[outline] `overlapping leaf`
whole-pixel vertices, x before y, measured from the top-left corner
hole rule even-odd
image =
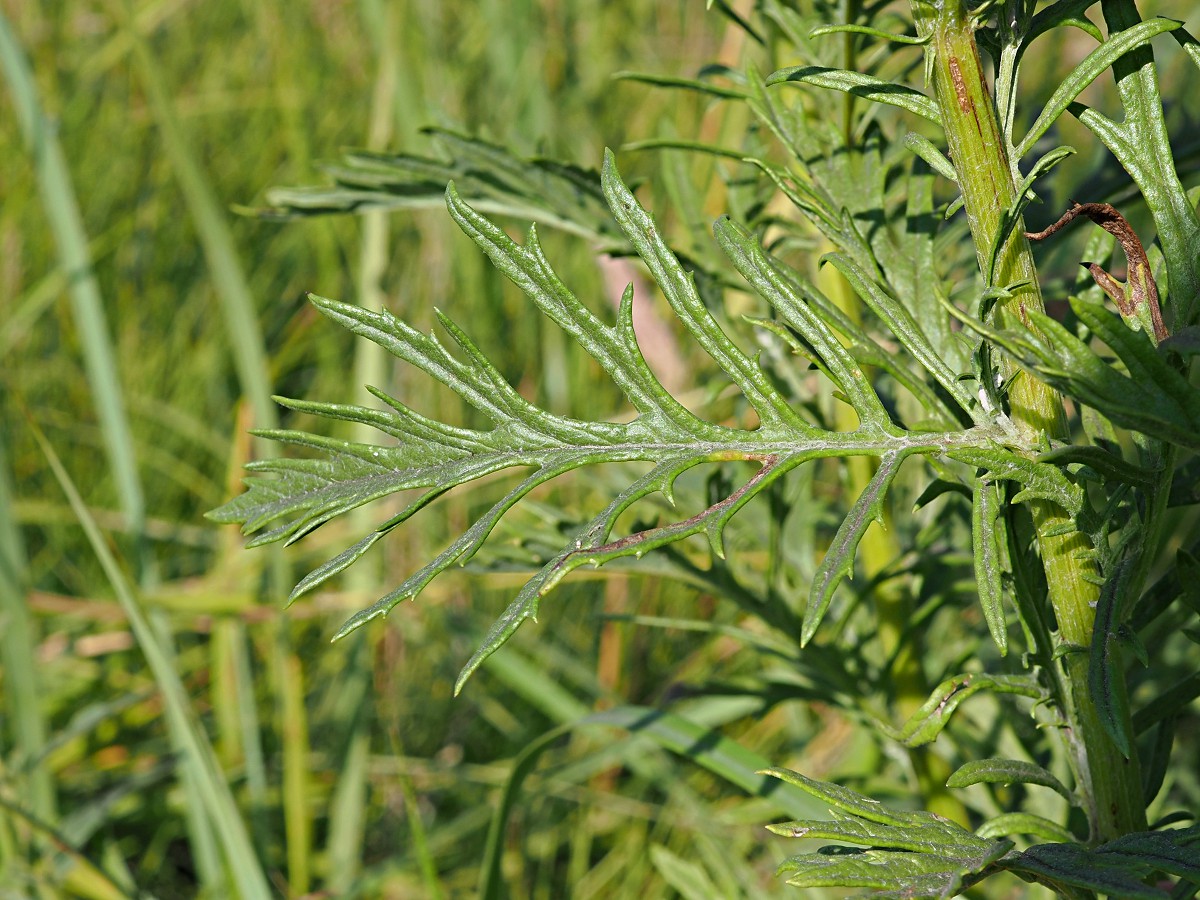
[[[441,207],[447,182],[454,181],[462,195],[479,211],[495,215],[508,215],[553,226],[581,236],[606,242],[622,240],[604,203],[598,173],[549,159],[520,157],[504,147],[447,129],[425,128],[443,154],[439,157],[401,153],[349,152],[337,163],[323,166],[332,186],[278,187],[267,192],[267,207],[254,212],[268,217],[289,218],[378,209],[419,209]]]
[[[788,822],[769,826],[774,833],[789,837],[836,840],[843,843],[789,858],[779,867],[792,885],[803,887],[856,887],[869,889],[864,898],[948,898],[999,870],[1009,870],[1026,880],[1045,884],[1063,896],[1074,896],[1078,889],[1138,900],[1165,900],[1190,887],[1200,886],[1200,827],[1132,833],[1092,848],[1072,841],[1069,833],[1054,823],[1031,814],[1010,814],[999,817],[973,833],[933,813],[895,809],[844,787],[814,780],[789,770],[776,768],[765,771],[827,804],[832,818]],[[1011,760],[982,760],[964,767],[951,778],[951,784],[961,786],[979,781],[1021,782],[1048,786],[1075,802],[1074,796],[1047,772],[1032,764]],[[1009,833],[1035,834],[1062,838],[1013,853],[1013,841],[995,839]],[[1180,879],[1177,893],[1147,881],[1154,874]]]
[[[1200,295],[1200,274],[1195,249],[1200,239],[1200,215],[1181,184],[1167,130],[1154,59],[1150,48],[1143,43],[1112,63],[1124,114],[1119,122],[1077,102],[1068,107],[1114,155],[1136,183],[1152,215],[1162,249],[1170,289],[1164,314],[1173,330],[1193,324],[1197,315],[1197,299]],[[1174,20],[1150,19],[1142,23],[1136,4],[1105,3],[1102,8],[1111,36],[1104,46],[1136,36],[1146,36],[1157,29],[1168,30],[1187,48],[1188,37]]]
[[[831,820],[803,820],[769,826],[774,833],[789,837],[835,840],[865,848],[834,846],[789,858],[780,867],[790,884],[801,887],[869,887],[869,897],[946,898],[955,896],[972,876],[980,874],[1000,860],[1014,845],[1008,840],[993,840],[973,834],[944,818],[928,812],[897,810],[843,787],[813,780],[785,769],[769,769],[767,773],[801,789],[830,806]]]
[[[1200,886],[1200,825],[1188,828],[1129,834],[1093,848],[1074,843],[1039,844],[1005,859],[1000,865],[1027,880],[1044,884],[1065,896],[1070,896],[1075,888],[1130,900],[1164,900],[1176,896],[1194,896],[1194,886]],[[1192,886],[1193,890],[1173,892],[1153,883],[1147,883],[1148,877],[1157,873],[1174,876],[1180,879],[1181,886]]]
[[[895,737],[912,748],[932,742],[945,728],[954,712],[962,702],[981,691],[1010,694],[1043,700],[1045,693],[1034,676],[1019,676],[972,674],[963,674],[947,679],[937,686],[926,701],[910,718]]]
[[[991,328],[958,311],[955,315],[994,345],[1002,348],[1025,367],[1066,394],[1099,411],[1113,423],[1189,449],[1200,449],[1200,396],[1144,333],[1131,330],[1119,317],[1098,302],[1079,297],[1070,298],[1071,307],[1078,319],[1116,354],[1125,371],[1113,365],[1058,321],[1044,314],[1030,313],[1029,318],[1039,331],[1014,332]]]
[[[855,550],[869,522],[880,514],[884,495],[900,463],[912,454],[940,454],[993,440],[991,427],[941,433],[907,432],[894,424],[856,360],[835,336],[821,307],[808,301],[752,236],[727,220],[717,224],[717,240],[735,268],[773,305],[781,321],[803,338],[860,417],[855,432],[831,432],[805,419],[751,358],[728,337],[701,300],[692,277],[662,240],[654,221],[621,180],[611,155],[607,156],[601,189],[623,237],[637,250],[680,321],[756,411],[760,424],[753,432],[716,425],[683,408],[655,379],[638,348],[632,325],[633,292],[627,289],[614,324],[604,324],[557,278],[532,229],[520,245],[449,188],[446,201],[454,220],[539,309],[589,353],[624,393],[636,416],[625,424],[576,420],[548,413],[525,400],[511,387],[462,329],[443,314],[438,317],[456,352],[389,315],[321,298],[312,301],[324,314],[444,384],[493,423],[491,430],[449,427],[378,391],[390,409],[283,401],[294,408],[325,417],[369,424],[397,442],[388,446],[346,442],[295,431],[267,431],[266,436],[316,455],[252,463],[248,492],[212,514],[219,521],[241,521],[256,543],[298,539],[344,512],[402,491],[418,491],[414,500],[300,582],[292,597],[315,588],[353,564],[381,538],[449,490],[499,472],[523,469],[524,476],[432,561],[345,624],[339,637],[417,595],[440,573],[473,557],[503,516],[539,486],[573,470],[606,462],[650,462],[650,470],[630,481],[517,594],[463,670],[457,687],[526,620],[536,616],[540,599],[574,568],[635,556],[694,535],[704,535],[717,555],[723,555],[722,532],[732,516],[771,483],[804,462],[827,456],[866,455],[880,459],[879,471],[838,532],[814,583],[804,634],[810,638],[838,583],[852,571]],[[613,535],[617,520],[627,510],[656,492],[670,500],[675,479],[699,465],[740,461],[758,466],[747,480],[697,514],[631,534]]]
[[[1070,802],[1078,804],[1078,798],[1051,773],[1042,767],[1027,761],[996,758],[969,761],[958,768],[947,781],[947,787],[959,788],[981,783],[987,783],[1008,785],[1019,783],[1046,787],[1058,793]]]
[[[790,83],[836,90],[940,122],[936,101],[915,89],[867,74],[806,63],[762,79],[752,68],[725,87],[702,80],[630,75],[642,81],[747,103],[791,155],[786,164],[708,143],[660,139],[636,146],[698,149],[757,167],[836,251],[827,255],[874,318],[851,316],[764,247],[754,229],[769,222],[797,239],[797,223],[751,217],[748,229],[723,218],[715,227],[722,274],[737,272],[773,309],[755,322],[809,360],[859,416],[857,429],[838,433],[780,389],[756,358],[739,348],[697,293],[695,280],[607,160],[602,175],[539,160],[523,160],[484,142],[442,132],[446,159],[356,154],[332,170],[335,188],[271,195],[289,214],[432,204],[446,179],[458,180],[446,196],[451,215],[491,260],[620,387],[634,414],[626,424],[574,420],[549,413],[522,399],[459,326],[439,314],[451,348],[389,316],[314,297],[319,310],[450,388],[492,423],[490,430],[451,428],[381,393],[390,410],[285,401],[293,409],[374,426],[396,445],[349,444],[290,430],[266,433],[317,457],[257,463],[248,493],[216,513],[260,533],[252,543],[297,539],[352,508],[405,491],[418,492],[404,508],[302,580],[295,597],[350,567],[384,536],[446,492],[496,473],[518,471],[516,483],[434,560],[347,623],[340,635],[416,596],[436,575],[476,553],[504,515],[537,488],[567,473],[602,463],[639,462],[648,469],[625,483],[520,590],[465,667],[456,688],[538,608],[541,598],[574,568],[631,557],[701,534],[722,557],[724,528],[740,508],[796,467],[821,457],[863,455],[879,461],[816,568],[798,637],[810,643],[871,522],[877,519],[902,462],[914,455],[946,457],[970,467],[975,568],[985,620],[1002,655],[1008,646],[1003,591],[1012,584],[1027,636],[1033,621],[1029,555],[1007,542],[1018,534],[1000,512],[1004,501],[1048,500],[1079,519],[1091,509],[1079,481],[1099,478],[1131,494],[1157,484],[1158,464],[1147,454],[1137,466],[1100,447],[1033,447],[1004,417],[1003,391],[985,356],[994,347],[1006,350],[1031,372],[1120,425],[1194,450],[1200,448],[1200,401],[1172,355],[1193,356],[1185,331],[1159,349],[1096,303],[1073,300],[1078,320],[1117,355],[1117,366],[1057,320],[1032,313],[1033,330],[1014,332],[960,315],[983,339],[976,356],[977,398],[965,388],[957,340],[934,296],[943,294],[934,264],[932,176],[922,163],[901,165],[868,116],[850,148],[835,123],[774,103],[766,87]],[[937,816],[891,809],[856,793],[780,770],[769,771],[833,808],[831,821],[810,819],[773,826],[776,833],[852,843],[793,858],[783,865],[794,885],[864,887],[875,897],[947,897],[1002,868],[1071,896],[1090,890],[1131,897],[1166,896],[1146,881],[1157,872],[1196,883],[1196,829],[1130,835],[1099,847],[1083,848],[1061,825],[1028,813],[1001,815],[973,834]],[[1115,153],[1144,191],[1164,245],[1176,326],[1195,319],[1197,217],[1175,177],[1146,44],[1172,30],[1195,59],[1195,46],[1167,19],[1138,22],[1136,11],[1105,3],[1111,35],[1065,78],[1018,147],[1013,145],[1011,105],[1001,97],[1013,171],[1064,111],[1071,108]],[[546,223],[640,256],[682,324],[758,416],[755,431],[723,427],[692,413],[662,388],[643,359],[632,328],[632,290],[626,290],[614,324],[605,323],[559,282],[533,231],[519,244],[480,213],[514,215]],[[1157,741],[1170,751],[1172,718],[1198,691],[1193,677],[1171,689],[1130,722],[1117,647],[1127,639],[1112,577],[1098,609],[1089,680],[1102,722],[1127,755],[1141,727],[1162,721]],[[894,737],[913,748],[936,739],[960,704],[979,690],[1050,700],[1037,676],[969,674],[946,679]],[[698,466],[750,462],[750,473],[698,512],[620,535],[621,515],[657,493],[671,501],[675,479]],[[1030,198],[1033,180],[1071,152],[1061,147],[1041,157],[1021,183],[985,258],[985,299],[1012,295],[1029,284],[994,284],[996,263]],[[948,784],[1017,783],[1049,787],[1076,804],[1080,800],[1046,770],[1018,759],[982,759],[960,767]],[[1127,116],[1120,125],[1073,102],[1082,90],[1110,66],[1116,69]],[[1002,52],[1018,54],[1051,24],[1074,23],[1098,35],[1074,0],[1039,14]],[[906,431],[893,396],[876,394],[880,372],[906,388],[941,432]],[[906,143],[929,168],[954,180],[953,167],[931,141],[914,135]],[[1013,854],[1007,834],[1032,834],[1056,842]],[[1012,58],[996,84],[1007,97],[1017,78]],[[887,37],[880,29],[850,24],[821,29]],[[720,4],[756,40],[760,35]]]

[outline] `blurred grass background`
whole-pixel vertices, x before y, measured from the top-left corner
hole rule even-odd
[[[493,804],[515,754],[549,728],[618,702],[656,702],[690,671],[738,667],[730,646],[703,634],[602,624],[601,612],[626,612],[627,580],[573,580],[547,608],[536,634],[525,635],[456,702],[449,697],[454,675],[517,582],[450,575],[387,621],[331,647],[327,640],[346,616],[437,551],[475,506],[458,497],[392,542],[375,570],[282,612],[285,591],[338,541],[333,533],[281,554],[243,553],[238,535],[205,523],[201,515],[238,490],[241,464],[261,451],[244,434],[279,417],[269,393],[352,402],[366,380],[404,397],[404,379],[306,306],[304,291],[385,306],[428,328],[435,303],[466,323],[507,376],[557,411],[605,415],[619,400],[485,262],[442,211],[273,223],[234,214],[233,206],[258,202],[265,186],[319,181],[316,165],[350,146],[430,152],[421,125],[462,129],[527,152],[596,165],[602,149],[632,137],[715,128],[698,99],[611,81],[619,69],[692,73],[738,37],[693,3],[576,2],[189,2],[185,0],[2,0],[6,89],[0,105],[0,349],[0,521],[4,711],[0,719],[0,896],[102,897],[263,895],[458,896],[472,891]],[[578,735],[549,753],[562,764],[534,780],[502,862],[515,896],[545,896],[675,896],[681,883],[751,894],[774,882],[754,804],[720,812],[737,793],[610,730]],[[609,287],[586,246],[547,233],[546,247],[577,291],[603,307]],[[639,614],[665,613],[686,589],[638,580]],[[36,438],[41,431],[81,496],[73,509]],[[783,744],[780,722],[755,722],[758,747]],[[262,864],[236,859],[239,826]],[[738,719],[746,710],[714,708],[710,720]],[[173,696],[162,679],[172,668],[182,690]]]
[[[695,0],[644,4],[630,0],[393,0],[211,0],[0,0],[4,96],[0,106],[0,634],[0,897],[265,896],[454,897],[473,893],[492,812],[516,757],[542,734],[594,712],[671,701],[698,723],[720,726],[770,761],[903,794],[884,774],[877,745],[832,710],[776,704],[765,713],[733,689],[690,698],[688,684],[761,678],[771,651],[720,629],[743,620],[698,588],[651,576],[572,579],[454,701],[452,679],[520,581],[515,577],[450,574],[388,618],[331,647],[327,639],[345,619],[434,555],[489,498],[455,496],[394,535],[341,586],[282,608],[298,577],[345,545],[348,526],[333,524],[289,551],[244,553],[237,533],[209,525],[201,516],[239,490],[242,463],[264,451],[245,431],[286,419],[269,394],[355,402],[364,382],[428,402],[450,423],[466,413],[315,314],[303,292],[384,306],[429,329],[435,304],[465,324],[510,381],[552,411],[592,417],[620,410],[620,397],[485,261],[442,210],[270,222],[234,213],[272,185],[320,182],[318,165],[348,147],[433,152],[422,125],[462,130],[534,154],[596,166],[603,147],[652,136],[719,138],[745,125],[687,92],[659,92],[609,77],[621,69],[692,75],[706,62],[737,63],[741,34]],[[554,742],[528,779],[500,860],[513,897],[760,896],[788,893],[772,874],[790,846],[759,827],[778,811],[660,749],[672,741],[664,725],[653,739],[616,729],[580,729]],[[667,171],[647,199],[670,228],[674,206],[689,224],[724,211],[711,159],[623,154],[627,178]],[[541,238],[566,282],[601,310],[631,275],[599,267],[586,243],[545,230]],[[658,371],[686,372],[693,361],[671,343],[667,325]],[[557,520],[532,508],[519,535],[556,534]],[[685,183],[712,185],[704,198],[679,196]],[[1188,96],[1170,112],[1192,121]],[[57,476],[38,434],[63,464]]]

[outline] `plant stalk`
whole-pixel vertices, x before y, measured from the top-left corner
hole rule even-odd
[[[1061,643],[1069,650],[1061,659],[1069,690],[1066,737],[1076,761],[1079,789],[1087,804],[1094,842],[1147,829],[1137,753],[1127,760],[1102,726],[1088,689],[1086,648],[1091,644],[1100,577],[1087,538],[1072,528],[1070,517],[1054,503],[1036,502],[1030,504],[1051,607],[1056,619]],[[960,0],[942,0],[936,4],[913,0],[912,8],[921,35],[929,37],[929,63],[950,157],[955,167],[981,270],[986,272],[1003,213],[1014,205],[1016,189],[965,4]],[[1034,445],[1048,438],[1069,440],[1070,435],[1060,395],[1054,389],[1017,368],[1010,360],[1000,359],[1000,373],[1008,386],[1009,416]],[[1020,221],[998,256],[993,281],[996,286],[1023,285],[997,303],[996,316],[1004,325],[1034,330],[1028,313],[1044,311],[1034,259]]]
[[[922,666],[921,636],[907,627],[912,614],[911,596],[894,580],[885,580],[873,589],[871,598],[875,611],[883,658],[891,663],[886,677],[892,686],[893,711],[903,723],[919,708],[929,694],[929,688]],[[958,799],[945,785],[950,769],[946,762],[926,748],[915,748],[909,751],[909,759],[926,808],[967,827],[969,821],[967,812]],[[872,581],[901,554],[890,521],[870,525],[860,544],[858,558],[866,579]],[[826,293],[843,312],[857,323],[861,323],[861,301],[844,277],[832,267],[820,267],[815,277]],[[849,496],[857,497],[866,489],[875,473],[877,462],[867,457],[856,456],[846,460],[846,485]],[[854,142],[854,94],[845,92],[842,97],[842,138],[847,148]],[[840,431],[854,431],[859,425],[857,415],[845,404],[834,401],[835,427]],[[849,71],[857,70],[857,42],[861,36],[849,32],[843,35],[842,68]],[[841,17],[844,24],[857,24],[861,11],[861,0],[844,0]],[[826,238],[822,251],[837,250]]]
[[[872,589],[870,598],[875,612],[883,660],[891,661],[885,677],[890,686],[893,713],[901,724],[905,722],[928,697],[930,689],[921,662],[923,651],[921,633],[908,627],[913,613],[911,596],[896,579],[886,579]],[[957,796],[944,785],[952,770],[945,761],[926,747],[909,749],[909,757],[926,809],[967,827],[969,815]],[[872,523],[860,542],[857,559],[865,580],[870,583],[897,559],[901,552],[889,516],[881,523]],[[857,323],[860,318],[859,299],[843,276],[831,266],[825,266],[816,275],[816,281],[839,308]],[[877,468],[877,462],[865,456],[855,456],[846,460],[846,489],[849,497],[857,497],[867,488]],[[853,432],[859,425],[858,417],[847,404],[834,401],[834,422],[838,431]],[[823,249],[830,251],[837,249],[827,243]]]

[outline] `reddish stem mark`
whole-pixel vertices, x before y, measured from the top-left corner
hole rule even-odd
[[[703,511],[673,525],[657,527],[634,533],[598,546],[581,547],[564,556],[562,562],[570,556],[599,554],[628,549],[668,530],[681,533],[700,523],[718,510],[723,511],[738,503],[742,498],[773,471],[780,462],[780,457],[776,454],[751,454],[736,456],[740,460],[752,460],[762,462],[763,466],[743,484],[724,499],[712,505]]]
[[[958,57],[950,56],[948,64],[951,77],[960,109],[965,114],[971,114],[973,106],[964,79]]]

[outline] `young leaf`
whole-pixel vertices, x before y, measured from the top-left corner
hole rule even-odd
[[[999,489],[994,483],[986,483],[981,480],[976,483],[973,494],[972,511],[972,536],[976,577],[981,605],[990,633],[1002,656],[1007,655],[1007,626],[1003,608],[1002,571],[1000,542],[1005,536],[1005,529],[997,524],[1001,500]]]
[[[975,832],[978,836],[991,839],[1013,835],[1030,835],[1046,839],[1053,842],[1070,842],[1075,839],[1071,832],[1057,823],[1038,815],[1027,813],[1005,813],[990,819]]]
[[[650,462],[651,470],[633,479],[524,585],[461,672],[455,690],[525,621],[536,616],[540,599],[575,568],[634,557],[694,535],[705,535],[716,557],[723,556],[723,529],[739,509],[787,472],[812,459],[860,454],[881,459],[881,468],[840,529],[815,583],[810,627],[840,579],[853,567],[853,553],[870,519],[880,515],[884,494],[902,459],[915,453],[933,455],[997,438],[992,427],[943,433],[904,431],[893,424],[857,363],[830,330],[828,310],[805,302],[783,271],[747,233],[725,222],[717,232],[732,261],[777,309],[781,320],[801,334],[858,411],[861,426],[851,434],[828,431],[806,422],[753,360],[731,341],[698,295],[693,279],[659,236],[656,225],[622,181],[608,153],[600,185],[624,238],[639,252],[679,319],[757,411],[760,424],[754,432],[723,427],[696,416],[672,397],[648,368],[633,333],[632,290],[626,290],[612,326],[593,315],[557,277],[532,230],[521,245],[464,201],[452,184],[446,191],[447,208],[457,223],[536,307],[581,346],[620,387],[637,415],[627,423],[588,422],[551,414],[522,398],[459,326],[440,312],[437,319],[459,353],[386,313],[313,297],[318,310],[444,384],[493,423],[490,431],[453,427],[434,421],[376,390],[390,410],[288,401],[294,408],[328,418],[370,425],[397,442],[392,446],[352,443],[294,431],[272,431],[266,436],[318,454],[314,457],[253,462],[248,492],[211,514],[216,521],[241,522],[257,543],[296,539],[349,510],[400,491],[418,490],[416,499],[299,582],[294,597],[321,584],[359,560],[380,538],[453,488],[508,470],[525,470],[524,477],[435,558],[342,627],[338,638],[420,593],[440,573],[473,557],[505,514],[538,487],[571,471],[605,462]],[[675,478],[696,466],[741,461],[759,466],[749,479],[692,516],[618,537],[612,533],[620,514],[657,492],[670,499]]]
[[[946,782],[948,787],[961,788],[980,783],[1002,784],[1006,785],[1016,783],[1037,785],[1050,788],[1073,804],[1078,805],[1078,798],[1051,773],[1042,767],[1026,761],[1009,759],[991,758],[968,762],[957,769]]]
[[[913,46],[920,46],[928,43],[928,37],[902,35],[867,26],[852,24],[828,26],[816,29],[809,34],[810,38],[839,33],[849,33],[862,34],[897,43]]]
[[[951,821],[927,812],[897,810],[843,787],[813,780],[789,770],[774,768],[766,772],[804,790],[837,810],[832,820],[803,820],[768,826],[772,832],[787,837],[832,839],[870,848],[862,850],[841,846],[823,848],[820,852],[791,857],[780,866],[780,873],[788,873],[788,884],[801,887],[873,887],[873,897],[949,898],[955,895],[973,876],[985,871],[1012,849],[1012,841],[995,841],[972,834]]]
[[[1021,490],[1012,498],[1012,502],[1019,503],[1035,498],[1049,500],[1057,504],[1070,514],[1078,513],[1082,506],[1083,496],[1082,488],[1072,483],[1059,468],[1036,461],[1000,448],[971,447],[952,451],[948,454],[953,459],[976,466],[986,472],[985,481],[1011,480],[1021,484]]]
[[[914,132],[908,132],[905,136],[904,143],[906,147],[923,160],[937,173],[948,180],[957,186],[958,178],[952,164],[942,151],[926,138]]]
[[[765,80],[768,86],[784,83],[812,84],[819,87],[841,91],[879,103],[898,107],[918,115],[936,124],[941,124],[941,119],[937,104],[926,95],[915,89],[856,72],[816,66],[794,66],[774,72]]]
[[[929,698],[910,718],[895,737],[909,747],[918,747],[932,742],[947,725],[952,714],[963,701],[983,690],[1041,699],[1045,698],[1045,692],[1034,676],[993,676],[977,674],[963,674],[943,681],[932,693]]]

